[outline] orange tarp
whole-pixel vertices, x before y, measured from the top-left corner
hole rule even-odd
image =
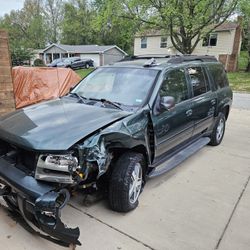
[[[69,92],[70,88],[77,84],[81,79],[73,70],[65,68],[58,68],[36,67],[13,67],[12,71],[16,108],[20,108],[29,105],[39,102],[43,100],[47,100],[59,97],[64,95]]]

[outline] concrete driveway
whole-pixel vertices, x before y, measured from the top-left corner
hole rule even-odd
[[[223,143],[217,147],[207,146],[173,170],[166,174],[151,180],[147,184],[141,197],[139,206],[136,210],[126,214],[121,214],[110,211],[105,200],[88,207],[82,205],[80,199],[73,199],[63,212],[63,221],[71,226],[80,225],[82,246],[76,249],[110,250],[127,249],[137,249],[204,250],[208,249],[231,250],[250,250],[250,236],[249,232],[250,218],[250,151],[250,105],[240,104],[236,101],[229,118]],[[6,250],[35,249],[65,249],[29,233],[18,223],[14,221],[1,200],[0,211],[0,240],[1,248]],[[250,102],[249,94],[246,99]],[[240,97],[236,93],[236,98]]]

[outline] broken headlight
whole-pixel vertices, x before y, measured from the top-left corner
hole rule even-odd
[[[55,154],[41,154],[38,159],[35,175],[35,179],[42,180],[52,182],[63,183],[72,184],[74,181],[72,177],[72,173],[75,172],[78,166],[78,159],[74,156],[71,154],[53,155]]]

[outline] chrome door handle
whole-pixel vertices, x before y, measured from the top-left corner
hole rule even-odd
[[[192,109],[190,109],[186,111],[186,114],[187,116],[191,116],[192,114]]]

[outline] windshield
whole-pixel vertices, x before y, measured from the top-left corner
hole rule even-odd
[[[150,69],[119,68],[99,68],[85,78],[80,83],[72,92],[78,94],[87,98],[104,99],[130,106],[139,106],[143,104],[154,81],[158,71]]]

